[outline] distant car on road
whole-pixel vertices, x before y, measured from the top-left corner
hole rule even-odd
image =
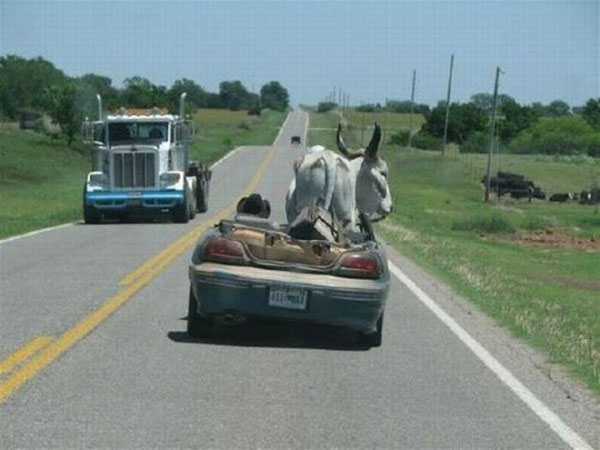
[[[296,135],[291,137],[291,144],[296,145],[300,145],[301,143],[301,137]]]
[[[210,337],[214,323],[241,324],[252,318],[305,322],[344,327],[356,331],[360,342],[370,346],[381,346],[384,310],[389,288],[389,274],[385,252],[382,246],[372,238],[362,236],[350,242],[341,243],[320,239],[297,239],[290,236],[284,228],[262,218],[237,215],[235,220],[224,220],[204,234],[195,248],[189,268],[190,289],[188,311],[188,334],[193,337]]]

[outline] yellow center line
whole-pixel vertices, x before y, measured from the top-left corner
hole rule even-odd
[[[101,306],[64,333],[55,341],[49,345],[40,353],[0,384],[0,403],[4,402],[10,395],[75,344],[82,339],[118,309],[155,278],[179,256],[195,243],[199,236],[215,222],[229,216],[235,211],[236,205],[240,197],[246,196],[255,191],[262,179],[266,170],[275,154],[276,149],[272,148],[261,163],[249,184],[241,195],[230,205],[212,218],[210,222],[206,222],[176,240],[160,252],[141,265],[125,278],[129,281],[117,294],[105,300]]]
[[[8,373],[21,363],[29,358],[41,349],[47,346],[53,339],[51,336],[45,335],[40,335],[27,342],[21,347],[10,354],[7,358],[0,362],[0,374]]]

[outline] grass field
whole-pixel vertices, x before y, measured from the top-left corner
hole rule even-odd
[[[53,140],[46,136],[35,132],[26,132],[4,128],[0,133],[0,208],[0,238],[40,228],[75,220],[81,216],[82,189],[85,176],[91,165],[87,149],[80,144],[68,151],[63,140]]]
[[[248,116],[246,111],[233,111],[217,109],[204,109],[196,111],[194,118],[196,125],[196,138],[191,150],[191,157],[209,164],[213,163],[231,149],[241,145],[268,145],[272,144],[286,116],[286,113],[268,110],[263,110],[262,116]]]
[[[390,168],[390,184],[395,206],[393,214],[376,227],[382,237],[444,281],[518,336],[547,352],[551,361],[566,365],[600,395],[600,214],[595,207],[570,203],[561,204],[538,200],[531,202],[506,198],[487,205],[482,202],[483,190],[480,181],[486,162],[484,155],[459,155],[443,157],[440,153],[389,146],[381,151]],[[583,189],[589,189],[594,179],[600,179],[600,161],[554,161],[550,157],[535,155],[503,155],[493,167],[526,175],[549,194],[556,192],[578,192]]]
[[[16,126],[4,125],[0,127],[0,211],[0,238],[22,233],[41,228],[81,219],[82,190],[85,177],[91,166],[88,148],[78,143],[70,150],[63,140],[53,140],[43,134],[20,131]],[[192,148],[192,157],[208,164],[214,162],[237,145],[268,145],[272,143],[285,117],[285,113],[266,111],[259,117],[248,117],[245,111],[201,110],[194,115],[197,122],[197,137]]]
[[[359,148],[367,145],[371,136],[373,123],[376,121],[382,126],[384,133],[384,138],[386,142],[392,134],[404,129],[409,130],[409,114],[393,113],[362,113],[349,108],[344,114],[344,123],[350,123],[354,132],[345,134],[345,138],[348,145],[354,148]],[[309,142],[313,145],[319,144],[331,148],[336,148],[335,135],[335,131],[340,121],[339,113],[332,111],[325,113],[316,113],[313,108],[310,115],[310,125],[308,137]],[[419,114],[413,114],[413,129],[415,132],[420,128],[424,121],[424,117]]]

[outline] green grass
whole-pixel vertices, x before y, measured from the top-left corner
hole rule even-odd
[[[199,160],[208,164],[215,162],[231,149],[241,145],[268,145],[272,144],[286,116],[286,113],[268,110],[263,110],[261,116],[248,116],[246,111],[234,111],[215,109],[202,109],[197,111],[193,118],[196,123],[196,138],[191,150],[191,158]]]
[[[390,184],[395,206],[394,213],[377,227],[385,239],[448,283],[517,335],[546,351],[552,361],[565,364],[584,380],[595,392],[600,394],[600,255],[599,249],[582,249],[569,244],[569,238],[578,237],[587,243],[600,239],[600,216],[593,207],[576,204],[556,204],[548,202],[504,199],[492,204],[482,203],[483,190],[478,181],[483,170],[470,168],[467,157],[446,158],[435,152],[415,151],[392,147],[382,152],[390,167]],[[544,188],[570,187],[574,190],[585,188],[589,167],[569,164],[538,161],[535,157],[505,156],[505,168],[529,175]],[[532,232],[560,236],[564,243],[560,245],[538,245],[525,243],[517,238]]]
[[[63,140],[53,140],[43,134],[21,131],[12,126],[0,126],[0,212],[0,238],[81,219],[82,190],[85,177],[91,166],[88,148],[78,143],[70,150]],[[197,123],[197,137],[192,147],[192,157],[208,164],[213,163],[234,147],[240,145],[268,145],[272,143],[285,117],[285,113],[266,111],[259,118],[247,116],[246,111],[208,110],[199,110],[195,116]]]
[[[63,140],[53,140],[43,134],[4,129],[0,132],[0,213],[0,238],[74,220],[81,216],[81,202],[84,179],[91,163],[87,149],[79,144],[69,150]]]
[[[531,201],[505,198],[490,204],[483,203],[483,188],[480,181],[485,169],[485,155],[464,155],[442,156],[439,152],[412,150],[388,145],[381,150],[390,168],[389,180],[394,201],[394,213],[376,226],[380,235],[427,270],[443,280],[516,335],[546,352],[550,361],[563,364],[584,381],[596,394],[600,394],[600,250],[575,246],[570,240],[579,240],[589,247],[600,239],[600,215],[595,207],[569,203],[561,204],[538,200]],[[492,168],[520,173],[532,180],[549,194],[556,192],[579,192],[600,179],[600,161],[587,158],[554,158],[537,155],[501,155],[499,163],[495,162]],[[528,236],[559,237],[559,244],[532,244],[521,239]],[[325,135],[310,133],[310,145],[318,144]],[[355,129],[348,133],[347,140],[357,142]]]

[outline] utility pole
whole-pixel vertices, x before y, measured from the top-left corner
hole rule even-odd
[[[495,81],[493,99],[492,111],[491,136],[489,148],[488,152],[486,184],[484,201],[489,202],[490,187],[491,179],[491,161],[492,153],[494,145],[495,129],[496,113],[496,108],[500,68],[497,66]]]
[[[360,142],[361,147],[363,146],[364,138],[364,134],[365,118],[364,107],[363,110],[361,113],[361,133]],[[364,102],[361,101],[361,105],[364,105]]]
[[[451,88],[453,69],[454,56],[452,53],[451,57],[449,73],[449,77],[447,95],[446,107],[445,122],[444,129],[443,146],[442,150],[444,154],[446,153],[447,139],[447,135],[449,115],[450,104],[451,92]]]
[[[415,88],[416,76],[416,70],[413,70],[412,84],[411,95],[410,114],[409,115],[409,128],[408,147],[411,148],[412,146],[412,121],[413,117],[414,97]]]

